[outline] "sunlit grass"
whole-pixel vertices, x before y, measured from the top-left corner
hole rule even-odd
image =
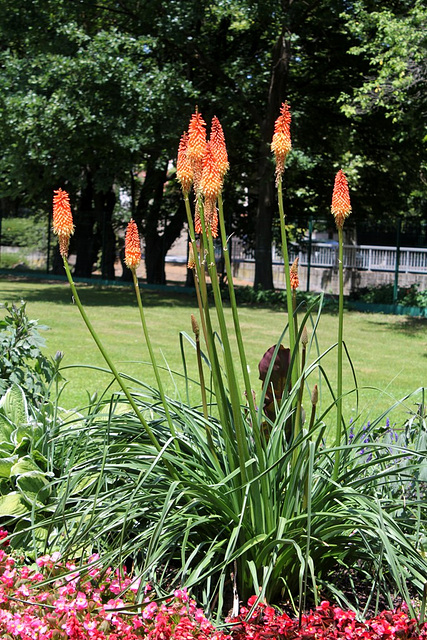
[[[345,312],[344,337],[356,373],[359,390],[359,410],[363,410],[364,419],[378,415],[389,408],[395,399],[400,399],[426,383],[427,357],[427,320],[365,313]],[[67,368],[77,364],[99,367],[105,366],[73,302],[68,284],[3,280],[0,285],[0,299],[4,302],[26,300],[29,317],[49,326],[50,330],[44,334],[47,344],[45,351],[53,356],[57,350],[64,351],[63,374],[68,381],[61,398],[61,404],[67,408],[84,406],[89,394],[101,394],[111,380],[111,375],[85,368]],[[154,386],[155,381],[143,335],[132,287],[103,287],[78,285],[81,297],[88,313],[105,346],[119,369]],[[186,392],[180,346],[179,334],[183,331],[191,335],[190,313],[197,313],[196,297],[142,289],[143,303],[154,350],[164,368],[163,375],[166,393],[184,398]],[[286,312],[263,308],[240,307],[240,320],[250,371],[252,389],[259,393],[261,386],[258,376],[258,363],[265,351],[277,341],[286,323]],[[320,353],[336,343],[338,317],[323,311],[317,333]],[[336,385],[336,352],[335,348],[322,361],[332,388]],[[346,421],[357,416],[356,394],[352,393],[344,401]],[[195,354],[187,344],[186,357],[190,377],[197,379]],[[355,389],[351,367],[345,363],[343,387],[345,393]],[[195,403],[200,401],[197,384],[189,383],[190,400]],[[327,393],[321,398],[325,409],[331,398]],[[401,407],[395,414],[401,417],[406,409]],[[226,317],[232,327],[231,315],[226,308]],[[312,349],[311,361],[317,356]],[[373,392],[365,387],[376,387]],[[409,401],[408,409],[414,408]]]

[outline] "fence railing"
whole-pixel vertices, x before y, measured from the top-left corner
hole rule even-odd
[[[343,253],[344,267],[372,271],[395,271],[396,265],[397,248],[387,247],[361,245],[345,245]],[[294,260],[298,255],[300,266],[306,266],[310,263],[311,267],[332,268],[338,267],[338,243],[324,243],[312,242],[310,254],[308,246],[298,249],[293,246],[290,250],[290,260]],[[410,273],[427,273],[427,249],[410,248],[404,247],[399,249],[399,271]],[[233,238],[231,256],[233,262],[255,262],[255,251],[245,247],[243,242]],[[272,252],[273,263],[279,264],[283,263],[281,251],[273,245]]]

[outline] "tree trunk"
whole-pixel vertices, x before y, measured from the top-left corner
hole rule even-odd
[[[96,248],[94,240],[94,234],[95,214],[93,206],[93,187],[91,175],[88,173],[86,186],[82,191],[79,205],[77,212],[75,224],[75,233],[72,237],[72,248],[75,247],[76,255],[76,262],[74,272],[75,277],[80,277],[91,278],[93,265],[96,259]]]
[[[272,240],[272,223],[276,204],[274,182],[274,168],[271,158],[271,151],[270,147],[274,130],[274,123],[279,114],[281,105],[285,98],[285,94],[289,64],[290,42],[282,32],[275,45],[272,56],[272,69],[266,114],[261,126],[261,139],[258,169],[259,191],[256,224],[255,269],[254,287],[260,286],[265,289],[273,289],[272,258],[271,252]]]
[[[112,187],[106,192],[97,192],[94,197],[95,209],[100,231],[100,239],[102,251],[101,266],[101,270],[102,278],[106,280],[115,280],[116,239],[112,225],[112,217],[116,201],[116,197]]]
[[[185,207],[178,189],[176,191],[176,197],[168,195],[173,200],[168,202],[168,208],[162,206],[164,202],[165,186],[167,179],[167,163],[159,161],[159,157],[153,156],[147,160],[146,175],[140,194],[135,214],[135,220],[141,228],[144,239],[146,274],[147,282],[153,284],[165,284],[166,280],[165,269],[165,256],[175,240],[179,237],[182,230],[185,218]],[[167,213],[176,206],[174,215],[168,217]],[[163,215],[162,208],[165,212]]]

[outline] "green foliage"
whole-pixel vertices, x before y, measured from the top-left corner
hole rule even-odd
[[[42,251],[46,251],[47,243],[47,215],[44,221],[36,218],[38,216],[33,216],[30,223],[28,218],[19,217],[11,218],[6,218],[2,220],[1,235],[1,244],[7,246],[28,247],[32,249],[38,249]]]
[[[22,301],[20,306],[6,303],[1,307],[6,309],[7,314],[0,322],[0,394],[4,394],[9,387],[14,384],[20,385],[24,389],[27,396],[32,402],[39,403],[47,396],[51,384],[59,378],[58,368],[63,355],[59,351],[53,359],[46,357],[42,352],[45,342],[38,330],[47,329],[35,320],[29,320],[26,311],[26,303]]]
[[[260,287],[255,288],[248,286],[243,287],[236,287],[235,292],[237,302],[242,305],[261,306],[277,308],[283,308],[286,303],[286,294],[285,290],[267,290]],[[297,291],[297,304],[301,306],[304,302],[307,306],[314,302],[318,296],[312,293]],[[331,311],[337,309],[337,300],[330,296],[323,296],[322,309]],[[226,288],[223,291],[223,300],[229,300],[228,292]]]
[[[393,304],[394,288],[392,284],[385,284],[376,286],[360,288],[351,294],[351,299],[358,300],[369,303],[384,304]],[[398,290],[398,304],[405,306],[412,307],[427,308],[427,290],[419,291],[419,285],[412,285],[408,287],[400,287]]]
[[[47,532],[35,524],[45,510],[52,493],[51,481],[53,476],[50,439],[54,433],[47,427],[48,422],[46,410],[39,411],[29,403],[22,388],[13,383],[6,393],[0,399],[0,522],[15,533],[15,545],[24,546],[31,539],[38,538],[44,540]],[[29,525],[35,527],[31,534],[21,532],[26,530]]]

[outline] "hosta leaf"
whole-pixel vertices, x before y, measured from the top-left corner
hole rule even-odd
[[[49,495],[48,481],[44,474],[41,472],[34,471],[20,476],[17,480],[17,486],[26,501],[30,503],[30,505],[36,503],[37,506],[43,506],[43,503]]]
[[[11,470],[13,466],[17,461],[18,460],[18,456],[14,455],[15,456],[4,457],[0,458],[0,477],[3,478],[10,478],[11,474]]]
[[[5,416],[0,413],[0,442],[2,443],[4,442],[9,443],[11,438],[12,430],[12,426]]]
[[[17,385],[13,384],[0,401],[0,408],[9,421],[17,426],[28,424],[29,418],[26,399],[21,388]]]
[[[24,474],[30,472],[34,471],[39,472],[43,472],[34,460],[28,456],[26,456],[19,459],[13,466],[11,470],[11,475],[15,475],[15,476]]]
[[[28,508],[23,499],[21,495],[17,492],[12,492],[7,495],[0,497],[0,517],[17,517],[24,514],[28,512]]]

